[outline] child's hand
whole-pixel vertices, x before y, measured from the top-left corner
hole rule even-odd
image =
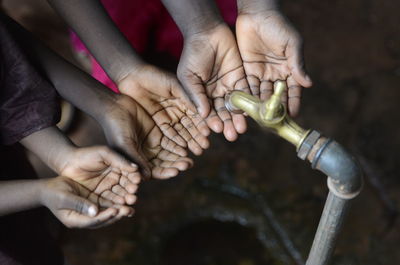
[[[96,146],[85,148],[76,148],[65,158],[65,162],[58,170],[59,174],[70,178],[82,185],[92,194],[94,194],[118,204],[125,204],[132,205],[136,200],[136,196],[134,195],[137,190],[141,177],[138,168],[135,164],[130,164],[127,160],[110,149],[106,147],[100,147]]]
[[[182,147],[188,147],[195,155],[200,155],[204,149],[208,148],[209,144],[207,136],[211,133],[207,125],[197,112],[195,108],[187,97],[183,89],[180,85],[177,79],[173,75],[163,71],[154,66],[146,65],[133,71],[123,78],[118,84],[118,88],[122,93],[131,97],[141,105],[152,118],[164,135]]]
[[[41,190],[41,201],[43,205],[50,209],[55,216],[65,225],[70,228],[97,228],[109,225],[119,220],[125,216],[133,216],[133,210],[131,207],[119,205],[115,205],[109,200],[102,198],[71,179],[66,177],[58,177],[43,182],[43,186]]]
[[[232,141],[236,140],[239,134],[246,132],[246,120],[242,114],[233,114],[227,111],[224,104],[224,98],[226,94],[234,90],[241,90],[249,92],[243,65],[234,35],[226,24],[221,23],[214,27],[195,33],[187,35],[185,38],[184,46],[177,73],[179,80],[196,104],[203,117],[205,117],[209,128],[215,132],[219,133],[223,132],[227,140]]]
[[[253,95],[260,95],[261,100],[268,99],[273,92],[273,82],[280,80],[287,80],[288,90],[283,98],[284,102],[288,107],[289,114],[293,116],[297,115],[300,109],[301,87],[310,87],[312,83],[304,68],[302,49],[302,39],[300,35],[287,19],[277,10],[244,12],[238,16],[236,23],[236,33],[239,50],[243,60],[246,73]]]
[[[186,150],[164,135],[146,111],[134,100],[128,96],[120,94],[116,98],[115,102],[106,113],[101,123],[105,134],[110,145],[117,149],[139,164],[146,176],[152,176],[155,178],[163,179],[176,176],[179,172],[187,169],[192,166],[193,162],[187,155]]]

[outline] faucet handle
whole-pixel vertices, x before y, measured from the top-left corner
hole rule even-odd
[[[274,92],[270,99],[265,102],[264,117],[264,119],[269,120],[273,120],[280,117],[284,116],[284,110],[282,107],[281,98],[286,89],[286,82],[281,80],[279,80],[274,83]]]
[[[280,99],[283,94],[285,91],[287,86],[285,81],[279,80],[274,83],[274,91],[273,95],[276,95]]]

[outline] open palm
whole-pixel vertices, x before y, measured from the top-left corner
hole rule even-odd
[[[77,148],[68,158],[60,171],[60,175],[68,177],[82,185],[93,193],[101,197],[109,200],[115,203],[122,204],[133,204],[137,198],[133,195],[136,191],[141,178],[137,166],[129,163],[126,159],[117,154],[107,147],[89,147],[87,148]]]
[[[163,134],[163,133],[146,111],[134,100],[128,96],[121,94],[116,97],[117,98],[114,105],[107,113],[102,126],[109,144],[120,151],[139,164],[145,172],[145,175],[163,179],[175,176],[181,171],[188,169],[193,163],[191,159],[187,157],[187,153],[185,149]]]
[[[49,208],[56,217],[65,225],[70,228],[97,228],[109,225],[116,222],[125,216],[133,216],[134,209],[128,206],[115,204],[107,199],[100,197],[85,187],[69,178],[62,176],[47,180],[45,189],[42,192],[42,200],[44,205]]]
[[[241,90],[248,91],[248,85],[246,81],[244,69],[234,36],[226,24],[219,24],[215,28],[190,36],[186,38],[183,51],[178,68],[178,77],[181,82],[203,116],[207,116],[206,120],[209,127],[216,132],[224,132],[225,137],[231,141],[237,139],[237,133],[243,133],[246,129],[246,122],[243,115],[229,113],[226,109],[224,103],[224,98],[226,94],[233,90]]]
[[[119,82],[118,87],[122,93],[131,97],[141,105],[152,118],[164,135],[178,144],[183,147],[188,147],[195,155],[200,155],[204,149],[208,148],[209,144],[207,137],[210,132],[208,127],[187,98],[177,79],[170,74],[161,70],[154,66],[148,65],[127,75],[123,80]]]
[[[269,98],[273,91],[273,82],[280,80],[287,80],[288,86],[288,90],[283,99],[284,103],[288,106],[289,113],[294,116],[298,113],[300,106],[301,86],[306,87],[311,86],[311,80],[306,74],[303,66],[302,45],[302,41],[299,34],[285,17],[277,11],[262,11],[255,13],[245,13],[238,16],[236,24],[236,31],[237,41],[247,77],[253,95],[259,95],[262,100]]]

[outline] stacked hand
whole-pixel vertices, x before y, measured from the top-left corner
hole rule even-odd
[[[53,179],[44,181],[42,185],[40,200],[42,204],[51,210],[54,215],[65,225],[70,228],[97,228],[109,225],[119,220],[125,216],[133,216],[133,209],[127,206],[117,205],[108,199],[102,198],[83,186],[69,178],[65,177],[58,177]]]
[[[244,133],[246,129],[246,123],[244,115],[232,114],[227,111],[224,104],[224,100],[225,94],[233,90],[239,90],[248,91],[248,86],[241,58],[236,43],[234,36],[226,24],[220,23],[214,27],[201,32],[192,34],[186,37],[183,51],[178,68],[178,77],[188,94],[195,104],[201,115],[206,118],[206,122],[211,129],[216,132],[223,132],[226,138],[230,141],[234,141],[237,137],[239,133]]]
[[[253,95],[260,95],[262,100],[269,98],[273,91],[273,82],[280,80],[286,80],[288,85],[288,91],[282,100],[288,107],[289,114],[293,116],[297,115],[300,107],[301,87],[308,87],[312,84],[311,80],[305,72],[303,63],[302,48],[302,41],[299,34],[290,23],[279,11],[273,10],[266,11],[244,12],[237,17],[236,28],[237,41],[249,84]]]
[[[100,198],[108,200],[116,204],[126,204],[131,205],[135,203],[136,199],[135,195],[141,178],[138,168],[135,164],[131,164],[124,158],[106,147],[90,147],[86,148],[77,148],[69,154],[64,163],[57,171],[60,175],[68,177],[85,187],[90,194],[94,194]]]
[[[175,176],[181,171],[185,170],[192,166],[192,160],[188,158],[186,150],[168,137],[164,135],[151,117],[136,101],[129,97],[121,94],[116,96],[115,102],[107,112],[101,124],[110,145],[117,149],[131,159],[138,162],[146,176],[152,176],[155,178],[163,179]]]
[[[137,70],[133,70],[118,83],[119,90],[124,94],[129,96],[139,103],[144,110],[151,116],[157,126],[166,137],[182,147],[188,147],[195,155],[200,155],[204,149],[208,148],[209,144],[207,137],[210,132],[205,122],[197,113],[194,107],[187,98],[177,79],[171,74],[165,72],[153,66],[148,65],[144,65]]]

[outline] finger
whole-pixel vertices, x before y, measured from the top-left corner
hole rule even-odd
[[[232,118],[225,106],[224,99],[222,98],[216,98],[214,101],[214,105],[216,110],[219,117],[223,122],[224,126],[223,132],[225,137],[228,141],[233,141],[237,139],[238,135],[233,123]]]
[[[180,84],[178,80],[175,79],[175,76],[174,79],[175,80],[176,80],[175,84],[172,85],[172,93],[173,97],[180,99],[183,102],[186,107],[192,114],[197,113],[197,111],[196,107],[188,95]]]
[[[253,75],[249,75],[245,78],[247,78],[247,81],[250,88],[251,94],[257,97],[261,96],[260,95],[260,79]]]
[[[188,168],[193,166],[193,160],[187,157],[180,157],[175,154],[171,153],[167,151],[163,150],[158,155],[159,160],[154,162],[157,166],[168,167],[174,167],[181,171],[188,169]],[[170,163],[162,164],[163,161],[171,162],[173,163]]]
[[[170,124],[166,122],[162,123],[157,123],[156,119],[155,121],[156,123],[160,129],[163,134],[167,137],[173,141],[177,144],[183,147],[187,147],[187,143],[177,130],[170,125]]]
[[[121,176],[119,183],[122,188],[128,193],[133,194],[137,191],[138,187],[138,185],[134,183],[131,182],[128,178],[123,176],[122,178]]]
[[[105,222],[106,222],[114,217],[118,214],[118,210],[114,208],[107,208],[106,210],[102,211],[99,212],[96,217],[91,217],[84,215],[81,214],[75,211],[68,210],[64,210],[60,211],[59,217],[61,221],[69,227],[72,228],[94,228],[99,225]]]
[[[179,161],[162,161],[160,165],[160,167],[167,168],[175,168],[179,170],[180,171],[184,171],[190,168],[190,163],[187,161],[177,160]]]
[[[100,197],[102,197],[111,201],[114,203],[119,204],[123,204],[125,203],[125,199],[117,194],[109,190],[104,190],[100,195]]]
[[[174,125],[175,130],[183,137],[186,142],[188,147],[193,153],[198,154],[202,152],[202,149],[198,143],[196,143],[188,131],[184,126],[182,123],[178,123]]]
[[[136,202],[136,196],[132,194],[137,191],[137,187],[136,185],[135,191],[130,194],[122,187],[119,185],[115,185],[112,189],[113,192],[124,198],[124,204],[132,205],[133,204]]]
[[[87,199],[84,198],[71,193],[66,193],[61,199],[59,207],[61,209],[65,209],[72,210],[80,214],[81,214],[92,217],[97,215],[98,211],[98,209],[97,205]]]
[[[213,131],[217,133],[221,133],[223,130],[224,126],[222,121],[214,109],[213,108],[210,112],[210,113],[206,119],[206,122],[209,128]]]
[[[206,137],[210,135],[210,130],[206,123],[204,119],[202,118],[197,114],[193,115],[190,116],[190,117],[195,126],[202,134],[202,135]]]
[[[159,179],[166,179],[174,177],[178,175],[179,174],[179,170],[175,168],[165,168],[158,166],[154,166],[152,172],[154,178]]]
[[[163,137],[161,140],[161,147],[164,149],[181,156],[187,156],[187,154],[186,150],[179,146],[174,142],[166,137]]]
[[[125,217],[130,216],[134,213],[134,209],[132,207],[124,205],[115,205],[114,208],[118,209],[118,215],[115,217]]]
[[[247,123],[245,118],[243,114],[232,114],[232,119],[235,129],[239,134],[243,134],[247,129]]]
[[[133,172],[131,173],[123,174],[123,176],[127,177],[131,183],[136,184],[136,185],[140,183],[141,179],[141,175],[137,172]]]
[[[102,222],[96,225],[90,227],[91,229],[95,229],[108,226],[113,224],[117,222],[123,218],[129,216],[129,217],[133,216],[134,212],[134,209],[130,207],[126,206],[120,206],[115,208],[118,210],[118,214],[104,222]]]
[[[125,155],[132,161],[139,165],[140,169],[140,171],[143,175],[145,177],[149,177],[151,174],[150,164],[148,160],[140,147],[137,146],[130,138],[128,139],[124,138],[122,142],[120,143],[116,143],[114,144],[114,148],[121,153]],[[132,168],[136,164],[131,164]]]
[[[138,167],[136,164],[132,163],[122,156],[107,147],[102,147],[101,146],[100,153],[106,164],[118,169],[122,172],[136,172],[138,171]]]
[[[136,196],[132,194],[128,194],[125,196],[125,200],[127,205],[131,205],[135,204],[137,200],[137,196]]]
[[[297,39],[295,40],[290,42],[287,47],[286,54],[286,55],[288,59],[288,66],[290,70],[295,81],[304,87],[309,87],[313,84],[311,79],[306,73],[304,66],[302,41]]]
[[[183,116],[181,120],[181,123],[186,129],[190,134],[192,139],[202,148],[204,149],[208,148],[209,144],[208,138],[204,136],[198,129],[195,125],[193,121],[187,116]]]
[[[264,101],[270,98],[273,92],[273,86],[272,82],[271,82],[267,80],[263,80],[260,85],[260,98],[263,102]]]
[[[179,69],[178,65],[178,78],[183,86],[184,90],[196,107],[201,117],[205,118],[209,115],[211,108],[206,94],[205,89],[200,79],[192,73],[188,73]]]
[[[92,202],[96,202],[97,206],[103,209],[106,208],[112,207],[114,204],[113,202],[105,198],[101,197],[96,194],[92,192],[88,195],[86,195],[88,200],[90,200]]]
[[[129,193],[120,185],[114,185],[111,189],[111,191],[119,196],[124,197]]]
[[[290,116],[294,117],[298,115],[300,110],[301,100],[301,95],[302,87],[296,82],[292,76],[291,76],[287,78],[288,92],[288,111]]]

